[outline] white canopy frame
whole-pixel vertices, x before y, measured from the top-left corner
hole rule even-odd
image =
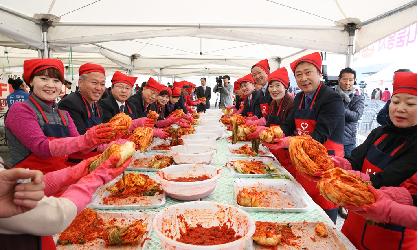
[[[239,57],[206,56],[200,50],[200,55],[187,55],[187,49],[181,56],[145,56],[135,51],[124,52],[114,43],[123,42],[131,43],[148,39],[159,38],[167,39],[172,38],[190,37],[198,39],[202,48],[202,40],[213,40],[234,41],[249,44],[260,44],[286,46],[290,47],[287,52],[279,56],[268,58],[276,64],[285,63],[302,54],[315,50],[324,51],[346,55],[346,67],[351,65],[353,56],[357,51],[388,35],[409,25],[416,22],[416,1],[409,2],[400,0],[398,5],[391,3],[395,8],[386,11],[361,22],[358,18],[346,18],[331,24],[322,22],[317,25],[277,25],[255,24],[251,25],[237,24],[189,23],[108,23],[66,22],[51,14],[28,16],[6,7],[0,2],[0,33],[0,46],[38,50],[41,57],[50,57],[52,52],[54,57],[62,57],[70,51],[74,54],[73,64],[81,64],[87,60],[98,61],[108,68],[121,68],[130,73],[149,73],[160,76],[182,76],[204,71],[208,74],[221,74],[228,71],[241,75],[251,67],[260,58],[243,56]],[[333,0],[338,7],[340,12],[346,17],[345,11],[341,8],[347,0]],[[369,4],[377,3],[389,5],[388,1],[373,1]],[[56,4],[55,0],[49,5],[48,12],[52,10]],[[207,64],[214,66],[210,68],[197,66]],[[267,1],[277,4],[283,4],[272,1]]]

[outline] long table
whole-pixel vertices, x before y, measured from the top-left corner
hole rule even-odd
[[[310,198],[302,188],[309,200],[311,207],[310,211],[294,213],[268,212],[248,212],[254,221],[260,220],[263,221],[286,222],[296,222],[307,221],[316,222],[320,221],[326,223],[331,226],[334,226],[332,222],[323,210],[316,204]],[[226,204],[234,204],[233,195],[233,189],[234,175],[229,169],[225,168],[220,179],[218,181],[216,188],[212,194],[201,200],[209,201],[213,201]],[[230,156],[228,148],[228,144],[227,139],[223,138],[217,141],[217,151],[212,165],[223,168],[225,164]],[[144,249],[162,249],[155,232],[151,232],[150,236],[151,236],[144,246]],[[143,212],[154,213],[161,211],[162,209],[171,205],[177,204],[182,202],[166,196],[166,202],[164,206],[154,209],[148,209],[142,210]],[[355,249],[348,239],[337,230],[337,233],[348,249]],[[155,176],[155,173],[146,172],[151,176]],[[296,182],[292,176],[289,177]]]

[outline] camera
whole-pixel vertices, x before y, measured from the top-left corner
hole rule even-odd
[[[216,90],[220,90],[222,88],[223,84],[223,76],[218,76],[220,77],[216,77],[216,84],[215,88]]]

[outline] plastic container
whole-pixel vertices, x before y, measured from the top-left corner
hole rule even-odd
[[[214,148],[215,150],[216,146],[216,141],[212,140],[203,139],[196,137],[185,137],[187,138],[182,138],[183,142],[183,145],[187,146],[191,144],[197,144],[210,146]]]
[[[210,140],[215,142],[220,136],[217,135],[219,134],[214,133],[200,132],[202,133],[198,133],[185,135],[182,136],[182,139],[197,139],[206,140]]]
[[[245,211],[234,206],[207,201],[197,201],[193,202],[187,202],[174,205],[168,207],[159,212],[154,218],[153,223],[153,229],[161,242],[161,246],[165,249],[188,250],[236,250],[245,249],[247,244],[252,241],[251,238],[255,231],[255,223]],[[180,237],[180,229],[184,227],[184,224],[180,222],[178,218],[181,215],[189,226],[195,226],[200,223],[203,227],[209,227],[223,225],[225,222],[229,226],[234,229],[236,233],[244,237],[229,243],[207,246],[200,246],[182,243],[175,240]]]
[[[176,164],[180,164],[199,163],[209,164],[211,163],[216,152],[215,148],[212,146],[197,144],[190,144],[188,145],[184,145],[176,146],[172,147],[169,153],[173,158]]]
[[[196,134],[206,133],[215,134],[216,134],[217,138],[219,138],[223,136],[225,132],[225,129],[221,127],[205,126],[198,126],[194,129],[196,129]]]
[[[173,165],[158,171],[157,175],[157,179],[161,184],[167,195],[173,198],[180,200],[187,200],[185,201],[195,200],[206,197],[216,188],[217,182],[221,175],[221,169],[215,167],[210,165],[192,164],[183,164],[179,165]],[[194,177],[201,176],[203,175],[207,175],[211,178],[206,180],[201,181],[189,182],[179,182],[167,180],[182,177]]]

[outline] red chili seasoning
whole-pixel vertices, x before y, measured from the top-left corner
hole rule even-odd
[[[180,182],[193,182],[206,180],[211,178],[210,176],[206,175],[200,175],[202,176],[190,177],[180,177],[172,179],[168,179],[169,181]]]
[[[204,228],[199,224],[195,227],[186,227],[186,232],[182,233],[180,238],[177,241],[188,244],[199,245],[213,245],[229,243],[242,238],[242,236],[236,234],[235,230],[229,227],[225,223],[221,226],[216,226],[208,228]]]

